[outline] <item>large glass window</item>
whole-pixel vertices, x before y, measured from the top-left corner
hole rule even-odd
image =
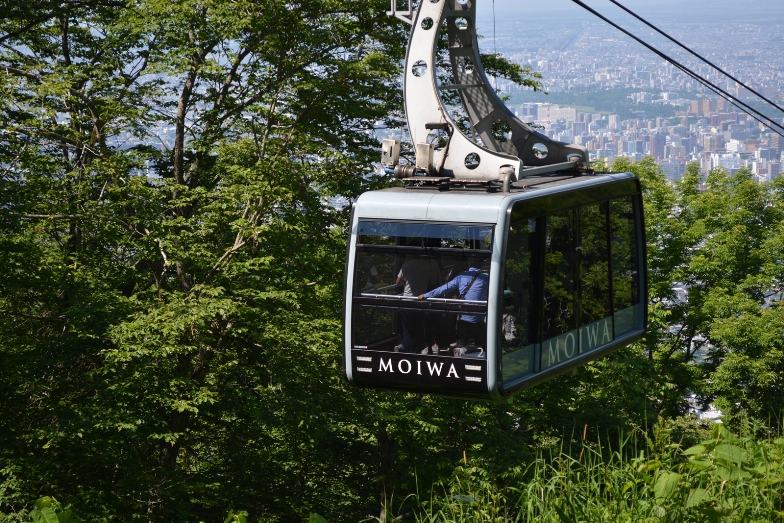
[[[579,209],[579,226],[580,246],[579,250],[580,268],[579,278],[580,284],[580,353],[592,350],[613,340],[610,277],[609,234],[608,219],[609,201],[598,204],[586,205]]]
[[[617,337],[634,330],[640,329],[643,323],[644,313],[641,297],[640,248],[635,217],[635,208],[633,198],[624,198],[611,201],[612,262],[613,306],[615,321],[615,331]]]
[[[389,351],[463,357],[485,358],[487,345],[486,324],[491,247],[493,226],[394,222],[360,222],[354,277],[353,344],[355,349]]]
[[[505,267],[504,310],[501,321],[503,350],[502,369],[504,384],[509,385],[532,373],[542,371],[607,345],[623,335],[640,330],[644,327],[644,307],[641,275],[642,265],[637,216],[639,198],[630,196],[585,205],[554,213],[531,217],[530,202],[520,202],[513,207],[508,237]]]

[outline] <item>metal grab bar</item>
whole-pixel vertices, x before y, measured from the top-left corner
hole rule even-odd
[[[474,300],[465,300],[442,298],[425,298],[423,301],[442,303],[462,304],[481,305],[486,305],[488,301]],[[416,297],[412,296],[392,295],[365,293],[360,293],[360,297],[379,298],[389,299],[399,301],[421,301]]]
[[[392,289],[399,288],[403,287],[403,285],[393,284],[385,286],[371,289],[368,290],[380,291],[384,291]],[[364,295],[367,293],[361,293]],[[388,296],[386,295],[381,295],[384,296]]]

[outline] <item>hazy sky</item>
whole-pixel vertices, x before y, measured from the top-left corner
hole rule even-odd
[[[684,22],[704,22],[749,19],[764,19],[770,21],[784,21],[784,0],[618,0],[623,4],[650,21],[662,21],[677,18]],[[570,0],[494,0],[496,17],[511,14],[522,17],[527,13],[540,16],[550,14],[558,16],[577,16],[581,18],[592,16]],[[621,18],[621,10],[606,0],[582,0],[588,5],[612,19]],[[478,0],[479,16],[487,16],[492,12],[493,0]]]

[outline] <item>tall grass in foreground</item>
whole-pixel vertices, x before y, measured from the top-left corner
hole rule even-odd
[[[687,449],[671,441],[660,431],[651,438],[642,441],[636,437],[622,438],[613,445],[584,443],[577,448],[560,448],[552,452],[541,451],[535,460],[506,481],[507,487],[497,487],[484,470],[466,463],[442,489],[433,491],[429,499],[414,498],[419,507],[417,523],[454,522],[535,522],[539,523],[620,522],[784,522],[784,438],[763,441],[733,435],[721,423],[713,427],[713,438]]]

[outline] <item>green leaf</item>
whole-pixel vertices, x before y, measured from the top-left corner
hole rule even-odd
[[[707,496],[707,489],[693,489],[690,491],[686,501],[685,507],[688,508],[694,507],[701,503]]]
[[[309,517],[308,523],[327,523],[327,520],[320,515],[316,513],[311,513]]]
[[[51,506],[43,506],[39,511],[41,518],[42,523],[60,523],[57,515]]]
[[[697,470],[703,470],[712,468],[713,464],[709,460],[703,459],[690,459],[686,464],[687,467]]]
[[[748,455],[745,450],[735,445],[723,443],[716,446],[713,452],[714,458],[740,465],[746,460]]]
[[[700,455],[704,453],[706,449],[705,446],[701,445],[696,445],[694,446],[689,448],[683,451],[683,454],[688,456],[695,455]]]
[[[40,510],[43,508],[47,507],[51,507],[54,501],[53,498],[52,498],[48,496],[44,496],[46,497],[39,498],[34,504],[34,508],[38,510]]]
[[[656,478],[654,485],[654,492],[657,500],[664,500],[670,497],[676,490],[681,478],[680,474],[663,470]]]

